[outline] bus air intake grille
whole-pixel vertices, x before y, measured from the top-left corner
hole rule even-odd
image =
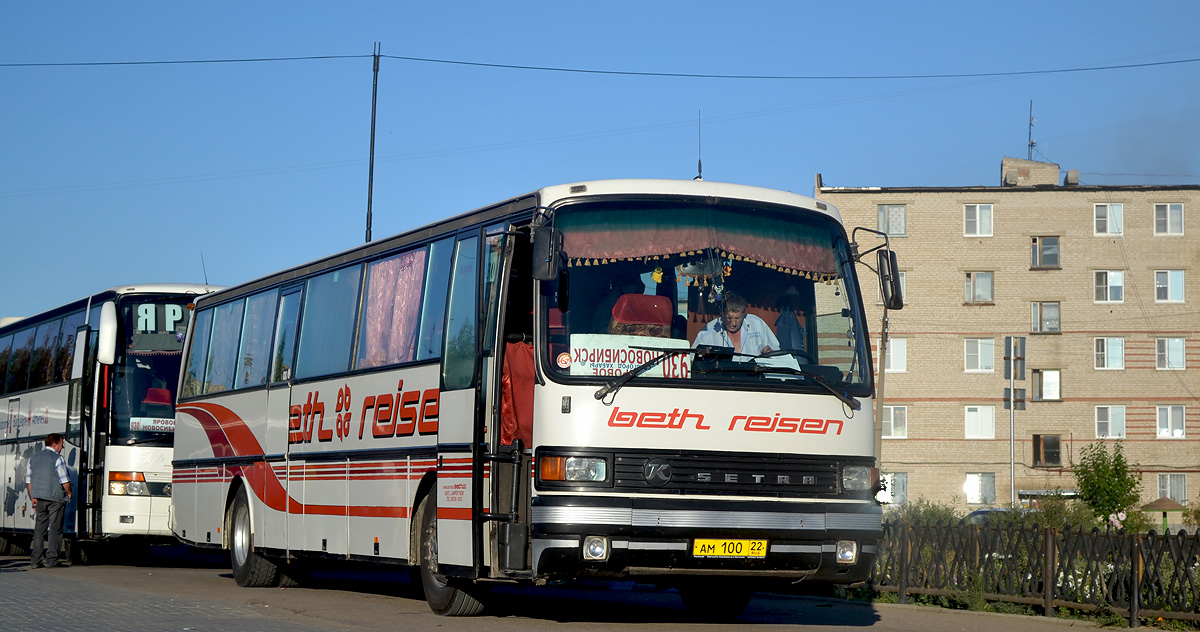
[[[614,458],[614,488],[619,491],[663,494],[694,495],[712,495],[825,498],[838,496],[839,461],[831,458],[694,454],[618,454]]]

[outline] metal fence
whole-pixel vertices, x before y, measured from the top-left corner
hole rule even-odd
[[[1057,529],[1012,525],[910,524],[886,522],[871,584],[877,591],[896,592],[902,604],[915,594],[974,598],[1040,606],[1048,617],[1059,607],[1091,611],[1105,610],[1129,617],[1130,625],[1136,628],[1139,618],[1187,619],[1200,622],[1200,536],[1183,531],[1161,535],[1092,530]]]

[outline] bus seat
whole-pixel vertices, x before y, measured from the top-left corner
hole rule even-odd
[[[156,388],[152,387],[147,389],[146,395],[141,404],[158,405],[164,405],[169,406],[173,404],[171,393],[167,388]]]
[[[659,337],[671,337],[672,303],[668,297],[642,294],[626,294],[619,297],[613,308],[608,333],[613,334]]]

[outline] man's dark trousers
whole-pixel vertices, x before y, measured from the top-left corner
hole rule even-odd
[[[56,566],[59,562],[58,557],[62,541],[63,519],[66,503],[38,499],[36,509],[34,534],[31,549],[31,566],[36,568],[41,559],[45,546],[46,566]]]

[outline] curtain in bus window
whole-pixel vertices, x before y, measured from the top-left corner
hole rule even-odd
[[[204,394],[226,391],[232,388],[237,369],[237,349],[245,302],[241,300],[216,307],[213,311],[213,326],[204,387]]]
[[[192,331],[192,338],[189,355],[186,362],[186,367],[180,397],[188,397],[202,394],[211,332],[213,310],[209,309],[197,313],[195,317],[195,324]]]
[[[271,362],[271,341],[278,297],[278,293],[272,290],[249,297],[246,301],[245,317],[243,322],[235,388],[266,384]]]
[[[412,361],[415,357],[417,328],[425,266],[425,249],[399,255],[373,263],[369,268],[359,342],[358,369]]]
[[[659,206],[645,208],[638,205],[624,205],[619,208],[562,214],[555,219],[563,234],[565,254],[573,260],[612,259],[622,260],[717,249],[739,260],[747,260],[775,267],[785,272],[801,274],[832,275],[836,270],[836,264],[829,240],[830,230],[814,230],[810,222],[774,218],[771,213],[760,210],[745,212],[703,207],[665,210]]]
[[[448,286],[454,241],[452,237],[431,244],[428,259],[421,319],[421,325],[417,356],[418,360],[438,358],[441,352]]]
[[[5,392],[7,371],[11,356],[11,349],[13,336],[10,335],[0,338],[0,393]]]
[[[32,327],[14,334],[12,349],[8,369],[6,393],[12,393],[27,389],[30,364],[35,331]]]
[[[55,382],[63,382],[70,381],[76,337],[78,328],[84,325],[84,311],[73,314],[69,315],[64,319],[58,347],[55,353]]]
[[[356,318],[362,274],[362,265],[333,271],[311,279],[307,283],[300,333],[296,373],[295,378],[305,378],[344,372],[349,369],[353,341],[356,330]]]
[[[29,388],[36,388],[49,385],[53,382],[54,353],[59,342],[62,320],[58,319],[37,326],[34,340],[35,344],[32,355],[29,384]]]

